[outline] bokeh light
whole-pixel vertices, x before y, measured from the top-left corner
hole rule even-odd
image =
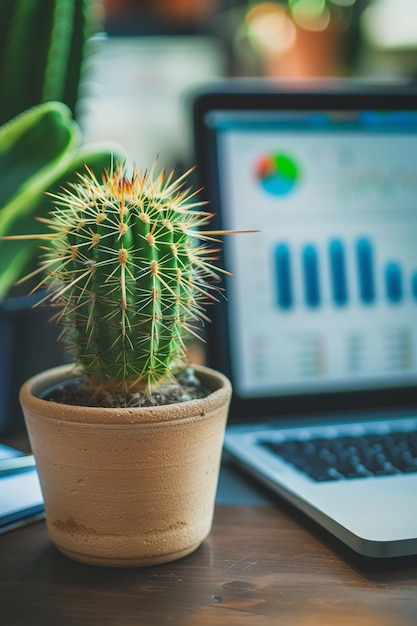
[[[372,45],[377,48],[390,49],[411,49],[417,47],[417,0],[379,0],[371,3],[363,12],[361,16],[361,26],[363,37]]]
[[[247,28],[247,34],[253,48],[259,52],[268,54],[275,53],[281,53],[290,48],[295,43],[296,33],[294,25],[285,8],[281,5],[271,2],[265,2],[257,5],[248,11],[245,20]]]
[[[329,26],[331,14],[325,0],[289,0],[288,2],[292,17],[295,23],[306,30],[319,31],[325,30]]]

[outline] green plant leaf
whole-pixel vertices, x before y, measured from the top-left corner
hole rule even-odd
[[[50,102],[32,108],[19,115],[9,122],[0,127],[0,235],[6,234],[9,217],[9,212],[14,213],[8,206],[24,191],[30,190],[33,186],[34,177],[38,178],[41,171],[48,172],[62,157],[68,150],[73,149],[80,143],[80,132],[77,124],[73,121],[70,110],[62,103]]]
[[[35,195],[33,188],[30,194],[22,194],[13,200],[13,214],[15,219],[9,223],[7,235],[25,235],[46,232],[46,227],[34,218],[38,217],[47,217],[53,207],[52,200],[45,192],[58,193],[64,187],[78,179],[78,172],[85,172],[85,163],[99,178],[103,171],[111,166],[113,158],[123,162],[126,158],[120,146],[109,144],[91,144],[69,155],[46,177],[42,177],[40,181],[36,181],[38,191]],[[36,242],[26,240],[0,241],[0,301],[21,277],[34,270],[39,259],[39,250]]]
[[[34,217],[46,217],[52,208],[52,200],[45,192],[57,193],[61,188],[77,178],[77,171],[84,172],[86,163],[99,177],[104,169],[110,167],[113,158],[123,161],[125,156],[121,148],[113,144],[100,143],[79,147],[80,133],[78,125],[74,122],[67,106],[57,102],[50,102],[28,110],[0,128],[0,300],[4,298],[14,283],[23,275],[35,268],[38,246],[28,241],[1,241],[2,237],[18,234],[31,234],[43,232],[44,228]]]

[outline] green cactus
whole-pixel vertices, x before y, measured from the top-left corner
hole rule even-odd
[[[88,49],[88,41],[97,29],[99,23],[94,11],[95,0],[0,0],[0,125],[23,111],[37,104],[53,100],[65,103],[75,117],[85,57]]]
[[[85,378],[95,390],[103,388],[116,392],[149,391],[151,386],[170,378],[174,370],[183,362],[186,350],[184,338],[189,332],[196,334],[195,321],[206,318],[202,305],[208,299],[217,300],[212,293],[221,270],[215,266],[216,252],[208,242],[218,242],[219,231],[198,230],[210,221],[211,215],[201,210],[201,204],[184,184],[189,172],[175,180],[172,173],[166,177],[164,169],[157,175],[155,166],[148,172],[134,171],[130,177],[119,163],[103,173],[101,182],[90,169],[80,175],[79,181],[54,197],[55,207],[49,218],[43,219],[51,232],[37,237],[43,240],[44,258],[40,271],[47,271],[39,285],[51,284],[50,300],[60,306],[58,318],[64,327],[67,341],[74,348],[76,361],[81,367]]]

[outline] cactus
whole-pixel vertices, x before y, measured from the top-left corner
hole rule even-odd
[[[211,215],[201,210],[201,202],[196,200],[196,193],[183,187],[190,171],[175,180],[172,172],[167,177],[164,170],[157,173],[155,164],[149,172],[135,171],[129,177],[121,164],[115,163],[113,167],[105,171],[101,180],[87,167],[86,172],[79,175],[79,181],[54,196],[55,207],[49,218],[42,219],[51,231],[38,237],[43,243],[44,257],[40,271],[46,271],[39,285],[50,284],[49,300],[60,305],[57,317],[64,327],[66,339],[75,351],[75,358],[85,378],[96,391],[102,389],[121,394],[137,390],[147,393],[155,385],[170,378],[174,370],[183,363],[186,351],[185,336],[189,333],[196,333],[195,322],[206,318],[202,304],[208,299],[216,300],[213,291],[221,270],[215,264],[217,250],[206,242],[218,242],[217,235],[224,232],[199,230],[210,221]]]
[[[54,100],[62,102],[68,106],[75,117],[76,109],[88,40],[97,28],[98,23],[93,12],[93,0],[0,0],[0,125],[11,119],[21,112],[37,104]]]

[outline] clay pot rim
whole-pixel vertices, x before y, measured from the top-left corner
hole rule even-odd
[[[37,397],[46,390],[56,384],[74,378],[74,365],[62,365],[39,373],[27,380],[22,386],[20,392],[20,401],[23,407],[28,405],[39,419],[57,419],[68,422],[86,424],[120,425],[146,424],[193,419],[197,415],[203,416],[213,411],[230,400],[231,392],[231,384],[228,378],[222,373],[207,367],[198,365],[192,365],[204,385],[211,390],[210,394],[204,398],[166,405],[149,407],[132,407],[110,408],[76,406],[56,403]]]

